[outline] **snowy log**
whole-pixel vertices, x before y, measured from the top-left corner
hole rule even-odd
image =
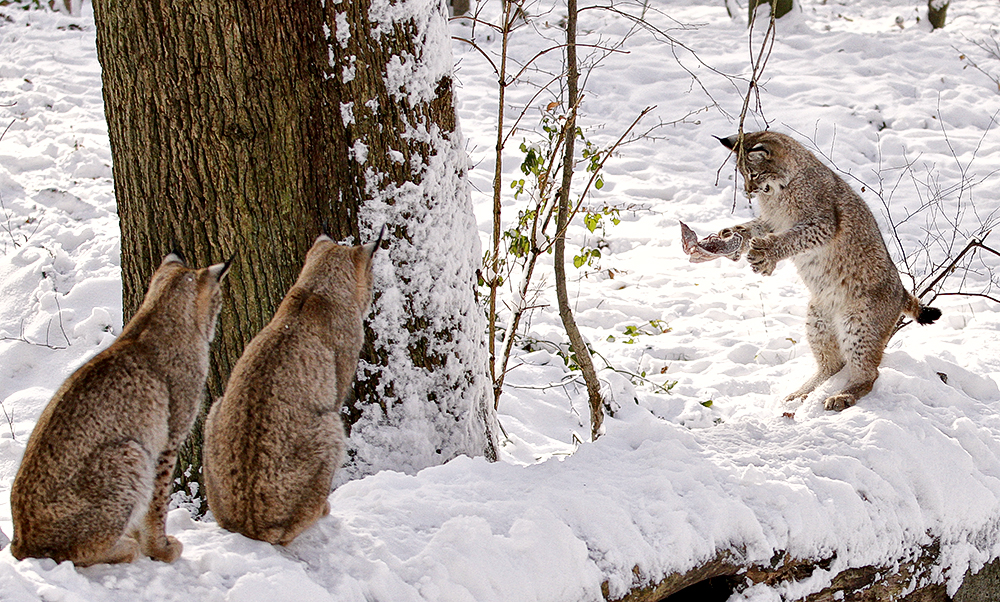
[[[715,558],[684,573],[674,573],[656,583],[638,587],[614,602],[656,602],[664,600],[689,588],[707,587],[708,582],[715,581],[713,592],[723,599],[735,592],[760,584],[775,586],[797,582],[812,578],[817,571],[829,571],[836,558],[801,560],[781,554],[775,556],[770,566],[744,566],[739,563],[737,554],[723,550]],[[881,566],[869,566],[845,569],[832,576],[829,586],[800,598],[808,602],[879,602],[888,600],[911,602],[949,602],[945,584],[932,582],[932,572],[939,555],[939,547],[935,544],[922,548],[916,557]],[[721,587],[718,582],[721,577],[729,577],[728,582]],[[966,578],[973,586],[979,580]],[[728,591],[721,592],[722,587],[729,587]],[[605,588],[605,599],[610,599]]]
[[[657,602],[664,599],[685,589],[718,577],[731,576],[735,577],[741,571],[740,567],[733,559],[733,553],[726,551],[722,551],[715,558],[684,573],[674,573],[656,583],[637,587],[621,598],[614,599],[614,602]],[[602,588],[606,600],[612,600],[609,595],[607,583]],[[642,578],[637,566],[634,571],[637,578]]]

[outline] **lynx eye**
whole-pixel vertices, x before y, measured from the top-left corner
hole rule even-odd
[[[748,152],[751,153],[759,152],[760,153],[767,154],[767,150],[764,144],[760,143],[750,148]]]

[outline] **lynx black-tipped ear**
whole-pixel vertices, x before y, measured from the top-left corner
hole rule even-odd
[[[177,256],[181,263],[186,263],[186,259],[184,255],[180,249],[180,245],[176,237],[171,237],[169,242],[170,242],[169,248],[170,250],[169,254],[173,254]]]
[[[215,278],[217,282],[221,282],[222,280],[227,274],[236,256],[235,252],[229,259],[222,263],[213,265],[208,268],[210,274]]]
[[[369,258],[371,258],[380,246],[385,234],[386,228],[384,224],[381,229],[378,237],[376,241],[364,245],[365,250]]]
[[[730,150],[735,150],[738,140],[738,135],[734,135],[724,138],[713,136],[721,143]]]
[[[324,219],[320,225],[320,234],[328,237],[332,239],[330,235],[330,225],[329,221]]]
[[[175,249],[166,255],[161,262],[161,266],[170,263],[179,263],[182,265],[186,265],[185,259],[181,251]]]

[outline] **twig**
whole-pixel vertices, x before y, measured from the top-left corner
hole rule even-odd
[[[500,27],[488,21],[480,19],[476,16],[464,15],[457,15],[449,18],[449,21],[453,21],[464,20],[471,21],[475,24],[481,24],[490,28],[499,33],[503,33],[503,29]],[[470,41],[471,45],[475,46],[475,43]]]
[[[1000,253],[993,249],[984,245],[983,241],[990,233],[991,231],[985,234],[982,238],[974,238],[970,240],[960,253],[942,270],[940,274],[931,281],[917,296],[921,298],[929,292],[955,270],[958,264],[965,255],[977,248],[981,249],[1000,257]],[[936,293],[934,297],[940,296],[943,293]],[[962,293],[952,293],[955,294],[964,294]]]
[[[656,108],[656,106],[649,106],[644,109],[634,120],[630,126],[619,137],[616,142],[609,147],[608,150],[602,153],[602,158],[596,169],[594,169],[578,200],[569,215],[569,217],[563,229],[557,232],[556,237],[564,233],[565,229],[573,220],[579,211],[585,198],[593,184],[602,170],[605,163],[623,143],[623,142],[643,118],[650,112]],[[554,244],[555,237],[541,250],[545,252]]]
[[[24,322],[22,318],[20,326],[20,333],[18,337],[0,336],[0,341],[15,341],[25,343],[34,346],[43,347],[55,350],[61,350],[69,348],[65,346],[58,346],[52,345],[47,342],[43,343],[34,342],[27,339],[24,333]],[[51,324],[51,317],[49,321],[49,326],[47,326],[47,331]]]
[[[984,75],[996,84],[998,93],[1000,90],[1000,77],[989,72],[972,59],[967,54],[956,47],[952,46],[953,49],[960,54],[960,58],[966,62],[972,67]],[[1000,60],[1000,44],[994,38],[992,48],[986,41],[976,41],[966,38],[971,43],[980,49],[986,52],[988,57],[993,59]]]
[[[0,141],[2,141],[3,137],[16,121],[16,119],[10,122],[3,131],[0,135]],[[6,105],[9,106],[14,106],[12,105]]]
[[[588,10],[602,10],[616,14],[632,21],[640,27],[667,41],[670,46],[675,60],[682,69],[696,82],[703,92],[712,102],[712,106],[728,117],[728,114],[714,98],[711,93],[694,71],[690,69],[681,61],[675,49],[680,48],[691,54],[699,64],[711,72],[721,76],[735,85],[736,78],[719,70],[705,62],[694,50],[667,33],[649,23],[645,18],[641,18],[616,8],[612,5],[599,5],[582,8],[580,12]]]
[[[510,79],[514,81],[518,80],[535,61],[552,51],[565,49],[567,45],[563,44],[544,49],[536,53],[532,58],[525,62],[520,70]],[[591,44],[578,44],[577,47],[591,48],[603,50],[609,53],[614,53],[629,54],[628,51],[619,50],[614,48]]]
[[[57,309],[57,314],[59,321],[59,325],[60,331],[64,338],[68,347],[72,345],[65,330],[62,317],[61,306],[58,299],[58,293],[53,296]]]
[[[457,36],[452,36],[452,39],[466,43],[483,56],[491,66],[499,78],[500,75],[500,71],[488,54],[477,44],[473,41],[469,39]]]
[[[760,48],[755,59],[753,45],[753,35],[756,19],[750,19],[748,30],[748,39],[750,54],[751,74],[739,117],[737,133],[737,141],[734,149],[737,157],[735,169],[738,173],[740,167],[745,164],[746,150],[742,144],[745,132],[744,128],[752,97],[756,96],[756,112],[763,114],[763,109],[760,94],[760,81],[767,63],[771,55],[776,37],[776,20],[773,3],[771,6],[769,24],[762,40]],[[736,209],[738,198],[737,190],[734,185],[734,193],[732,211]],[[722,163],[717,172],[717,182],[726,162]],[[725,161],[728,162],[728,154]],[[767,122],[764,118],[766,128]]]
[[[13,428],[13,424],[14,412],[12,409],[9,415],[2,401],[0,401],[0,409],[2,409],[10,431],[12,439],[16,441],[16,436]]]

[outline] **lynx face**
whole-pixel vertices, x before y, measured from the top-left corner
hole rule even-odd
[[[798,162],[795,156],[795,150],[800,148],[797,142],[785,135],[775,132],[764,131],[745,134],[741,143],[736,135],[720,140],[725,146],[736,153],[738,169],[743,177],[746,194],[773,194],[783,189],[796,171]]]

